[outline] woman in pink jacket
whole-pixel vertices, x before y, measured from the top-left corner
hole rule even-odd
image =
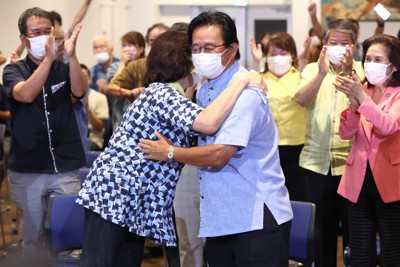
[[[352,77],[336,77],[335,88],[348,96],[350,104],[349,108],[342,112],[339,133],[342,139],[354,139],[354,144],[347,158],[345,170],[338,189],[338,193],[349,200],[349,216],[351,259],[351,266],[376,266],[376,233],[379,233],[381,245],[381,255],[380,262],[381,266],[400,266],[400,104],[400,42],[397,38],[387,35],[378,35],[365,40],[363,45],[364,51],[363,64],[367,81],[363,86],[354,73]]]

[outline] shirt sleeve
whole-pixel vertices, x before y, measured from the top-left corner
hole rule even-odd
[[[8,95],[11,95],[12,89],[13,91],[14,86],[20,82],[26,81],[27,77],[24,77],[23,72],[20,65],[25,63],[22,61],[13,64],[9,64],[5,66],[3,74],[3,81],[5,90]]]
[[[160,101],[157,106],[159,117],[160,120],[168,122],[172,125],[176,127],[180,128],[187,132],[191,135],[197,135],[197,132],[191,130],[194,121],[198,115],[203,109],[185,97],[179,94],[178,91],[167,85],[163,85],[163,90],[157,90],[160,92],[160,96],[157,98],[162,101]]]
[[[230,114],[224,122],[216,135],[214,144],[235,145],[233,146],[247,147],[249,141],[257,131],[257,127],[265,123],[267,124],[271,123],[272,116],[267,102],[263,101],[262,98],[261,93],[255,89],[245,89],[237,101]]]
[[[120,62],[113,62],[107,70],[106,77],[108,83],[110,82],[113,77],[114,77],[119,66]]]

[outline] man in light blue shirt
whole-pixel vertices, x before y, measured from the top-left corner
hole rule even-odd
[[[206,257],[210,267],[241,266],[245,267],[272,266],[288,266],[290,225],[293,217],[288,192],[285,186],[285,179],[279,162],[278,145],[278,133],[267,100],[259,90],[247,87],[242,93],[231,112],[217,133],[211,136],[200,136],[198,147],[186,148],[167,145],[163,147],[164,159],[173,160],[200,167],[199,171],[200,181],[200,237],[206,237]],[[236,74],[246,70],[237,63],[240,56],[235,24],[227,14],[213,11],[202,13],[192,20],[189,26],[189,35],[194,66],[206,80],[200,88],[197,95],[199,106],[207,107],[219,94],[223,94],[225,89]]]

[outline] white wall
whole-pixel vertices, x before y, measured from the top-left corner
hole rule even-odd
[[[79,37],[77,51],[80,61],[91,67],[94,63],[92,52],[92,41],[95,36],[101,34],[107,35],[113,41],[116,57],[120,54],[120,44],[119,37],[129,30],[135,30],[145,34],[148,27],[157,22],[163,22],[168,25],[178,21],[189,21],[194,14],[189,14],[194,7],[205,6],[231,6],[236,0],[144,0],[93,0],[89,10],[83,22],[84,26]],[[66,1],[44,0],[29,1],[25,0],[2,0],[0,14],[0,23],[2,31],[2,38],[0,44],[0,50],[8,56],[19,44],[17,21],[22,12],[26,9],[34,6],[38,6],[45,9],[58,11],[63,16],[63,25],[65,29],[69,26],[75,13],[85,0],[70,0]],[[308,16],[307,7],[311,0],[248,0],[248,6],[268,6],[291,5],[292,17],[291,33],[300,47],[311,25]],[[376,24],[372,22],[360,22],[360,39],[363,40],[372,35]],[[400,22],[386,22],[385,32],[396,36],[400,26]],[[4,64],[0,69],[1,74]]]

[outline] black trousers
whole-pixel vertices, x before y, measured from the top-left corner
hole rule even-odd
[[[289,241],[291,221],[278,225],[268,208],[264,205],[264,228],[260,230],[224,236],[206,238],[206,243],[205,252],[209,267],[263,267],[267,266],[272,267],[287,267],[289,258]]]
[[[336,267],[337,255],[337,244],[338,236],[341,231],[343,238],[343,249],[348,245],[348,226],[347,205],[347,201],[337,193],[337,191],[341,176],[332,176],[330,171],[327,176],[309,170],[305,170],[305,200],[316,204],[315,227],[315,246],[314,250],[315,260],[315,267]]]
[[[279,152],[280,162],[285,178],[285,184],[289,192],[290,198],[291,200],[304,201],[305,197],[305,185],[304,178],[305,174],[304,169],[299,166],[299,159],[301,151],[304,145],[299,145],[295,146],[278,146]]]
[[[376,233],[379,232],[381,247],[380,266],[400,266],[400,201],[389,203],[384,203],[378,191],[369,165],[368,165],[364,181],[358,201],[354,203],[349,202],[349,223],[350,237],[351,259],[351,266],[356,267],[361,267],[376,266]],[[388,177],[388,179],[394,179],[394,177]]]
[[[134,234],[128,231],[128,228],[119,226],[100,217],[97,213],[85,208],[84,237],[83,248],[80,263],[80,267],[140,267],[141,265],[143,254],[145,238]]]

